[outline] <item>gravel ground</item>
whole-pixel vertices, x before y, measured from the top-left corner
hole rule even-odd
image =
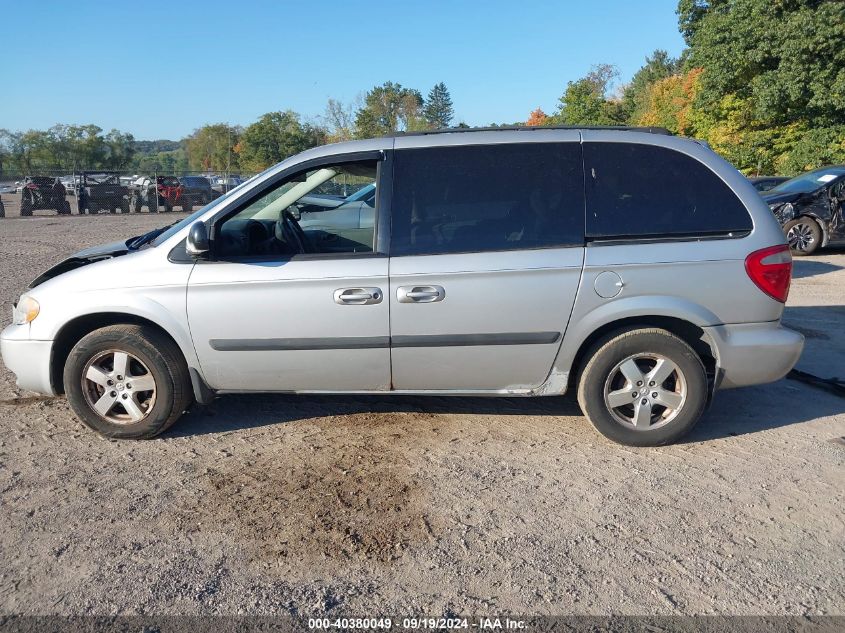
[[[107,442],[86,429],[73,417],[64,399],[44,399],[16,389],[12,375],[0,366],[0,614],[431,614],[457,613],[586,614],[845,614],[845,477],[845,399],[795,381],[722,393],[687,443],[653,450],[614,446],[593,431],[571,398],[512,399],[353,397],[227,396],[206,410],[193,410],[163,438],[144,442]],[[41,269],[82,247],[149,230],[167,219],[144,214],[127,216],[8,218],[0,221],[0,298],[10,302]],[[785,321],[808,336],[800,368],[824,376],[842,375],[845,315],[845,252],[841,250],[798,261]]]

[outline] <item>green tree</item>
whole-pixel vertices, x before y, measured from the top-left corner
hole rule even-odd
[[[584,78],[568,82],[565,92],[560,98],[558,112],[546,120],[550,124],[577,125],[615,125],[624,121],[624,113],[620,102],[608,98],[609,89],[619,75],[618,68],[608,64],[601,64],[592,67],[590,72]]]
[[[828,0],[680,0],[678,6],[679,26],[690,46],[685,62],[686,68],[702,68],[700,86],[693,105],[693,118],[699,120],[697,133],[741,169],[748,172],[776,170],[791,172],[845,160],[845,150],[841,142],[845,121],[845,9],[845,3]]]
[[[329,98],[326,107],[323,120],[327,130],[327,140],[331,142],[337,142],[350,140],[354,138],[355,120],[355,112],[356,108],[351,104],[346,104],[333,98]]]
[[[282,112],[273,112],[262,115],[259,120],[246,128],[237,147],[241,167],[248,171],[260,171],[306,149],[325,143],[327,134],[325,129],[301,122],[298,114],[289,110]]]
[[[637,120],[647,108],[647,94],[651,86],[656,82],[676,74],[680,71],[680,61],[670,57],[666,51],[658,49],[654,51],[651,56],[646,58],[645,63],[633,76],[631,82],[624,87],[622,97],[622,106],[626,119]]]
[[[358,110],[355,121],[355,137],[364,138],[381,136],[398,131],[418,129],[424,126],[424,120],[421,115],[423,100],[419,91],[403,87],[399,84],[388,81],[380,86],[376,86],[366,94],[363,107]]]
[[[116,129],[112,129],[104,138],[105,145],[107,151],[105,160],[105,164],[112,169],[124,169],[132,164],[135,152],[134,139],[133,135],[129,133],[124,133]]]
[[[699,100],[703,107],[715,105],[725,94],[734,94],[743,99],[747,98],[756,118],[764,123],[785,124],[800,118],[814,124],[826,126],[845,123],[845,3],[828,0],[734,0],[706,7],[691,31],[689,65],[705,68]]]
[[[444,83],[440,82],[431,89],[425,102],[423,113],[423,117],[430,127],[435,128],[446,128],[450,126],[454,116],[453,104],[448,89]]]
[[[232,126],[225,122],[203,126],[194,131],[185,141],[185,148],[187,152],[190,169],[194,170],[231,171],[239,171],[238,156],[234,149],[239,141],[243,130],[238,126]]]

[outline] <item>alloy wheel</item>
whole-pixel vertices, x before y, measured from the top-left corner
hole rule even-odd
[[[798,223],[791,227],[787,234],[787,238],[789,245],[793,250],[802,251],[808,250],[814,241],[814,237],[812,229],[808,224],[802,223]]]
[[[120,350],[108,350],[95,355],[86,365],[82,373],[82,390],[87,403],[95,413],[108,422],[119,424],[134,424],[148,416],[154,405],[156,394],[156,385],[154,377],[146,365],[134,355]]]
[[[666,357],[656,354],[638,354],[629,357],[616,364],[609,374],[604,387],[604,400],[608,410],[616,421],[626,427],[639,431],[650,430],[664,426],[673,420],[683,408],[687,395],[687,384],[682,371],[676,363]]]

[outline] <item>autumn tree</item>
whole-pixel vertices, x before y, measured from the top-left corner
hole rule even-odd
[[[437,129],[449,127],[454,117],[453,104],[448,89],[444,83],[440,82],[431,89],[425,102],[423,113],[423,117],[430,127]]]
[[[845,162],[845,66],[845,3],[826,0],[681,0],[678,5],[679,25],[690,47],[687,57],[687,68],[703,68],[694,107],[701,115],[700,133],[740,169],[749,172],[761,170],[794,173],[832,162]]]
[[[540,107],[539,107],[531,112],[526,122],[526,126],[540,126],[545,125],[549,117],[545,113]]]
[[[622,95],[622,107],[625,117],[633,120],[640,118],[646,109],[649,90],[655,83],[679,73],[681,65],[679,59],[671,58],[665,50],[654,50],[652,55],[646,58],[645,63],[633,76],[631,82],[624,87]]]
[[[634,117],[631,121],[634,125],[663,127],[676,134],[685,135],[693,135],[697,132],[696,125],[696,116],[693,110],[695,99],[700,86],[701,69],[693,69],[687,73],[671,75],[654,81],[646,85],[638,99],[639,103]]]

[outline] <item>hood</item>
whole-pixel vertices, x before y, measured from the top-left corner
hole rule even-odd
[[[763,192],[761,195],[764,201],[770,206],[783,204],[785,203],[794,202],[806,194],[803,194],[799,192]]]
[[[34,288],[48,280],[85,265],[95,262],[123,255],[129,252],[126,242],[120,241],[96,246],[82,250],[53,266],[43,273],[30,283],[29,288]]]

